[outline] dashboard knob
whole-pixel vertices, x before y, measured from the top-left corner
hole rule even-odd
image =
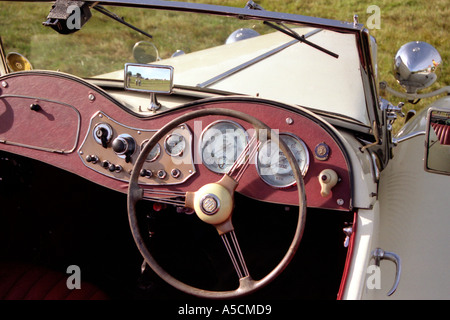
[[[112,143],[112,147],[115,153],[119,155],[125,155],[126,157],[126,162],[130,162],[130,157],[134,152],[136,147],[136,143],[132,136],[126,135],[119,135],[118,137],[114,139]]]
[[[90,155],[86,156],[86,161],[88,162],[92,162],[94,164],[98,162],[99,160],[99,158],[95,155]]]
[[[321,191],[320,193],[322,197],[327,197],[330,193],[332,188],[337,184],[338,180],[339,179],[337,174],[334,170],[330,169],[325,169],[319,174],[318,179],[321,187]]]
[[[107,160],[103,160],[101,164],[102,167],[104,168],[108,168],[110,164],[111,163]]]

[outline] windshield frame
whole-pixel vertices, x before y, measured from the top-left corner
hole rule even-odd
[[[367,116],[369,120],[369,125],[361,123],[362,127],[366,127],[365,133],[372,133],[376,130],[370,130],[376,126],[380,132],[382,124],[381,117],[381,112],[378,106],[378,91],[374,63],[372,59],[371,40],[368,31],[362,24],[300,15],[287,13],[282,13],[249,8],[249,1],[245,8],[230,7],[217,5],[154,0],[124,0],[120,1],[110,0],[102,1],[84,1],[90,5],[100,5],[132,7],[149,9],[166,10],[207,14],[230,17],[234,17],[243,20],[257,20],[265,22],[279,22],[328,30],[341,33],[354,34],[356,41],[356,47],[360,57],[361,75],[366,105]],[[48,3],[54,1],[26,0],[23,2],[44,2]]]

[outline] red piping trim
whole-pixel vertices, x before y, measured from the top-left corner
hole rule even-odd
[[[355,211],[354,215],[353,224],[352,229],[353,227],[353,231],[350,237],[349,242],[346,258],[346,260],[340,285],[340,287],[337,296],[337,300],[342,300],[342,298],[347,280],[348,274],[350,267],[353,252],[355,235],[356,231],[357,221],[357,214]]]

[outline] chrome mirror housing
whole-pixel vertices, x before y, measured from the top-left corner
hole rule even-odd
[[[413,41],[402,46],[397,53],[394,60],[394,67],[395,77],[399,83],[401,85],[406,89],[407,93],[415,93],[432,85],[436,81],[437,77],[436,72],[442,61],[440,54],[433,46],[425,42],[417,41]]]

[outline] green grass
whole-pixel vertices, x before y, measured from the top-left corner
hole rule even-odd
[[[352,21],[354,13],[358,15],[360,23],[366,24],[372,12],[367,13],[367,8],[372,5],[376,5],[380,8],[381,28],[369,31],[378,41],[378,63],[379,81],[387,81],[389,85],[397,90],[403,91],[392,75],[393,58],[401,45],[411,41],[418,40],[430,43],[440,52],[443,62],[439,69],[440,78],[435,84],[423,92],[429,92],[450,84],[450,41],[448,41],[450,26],[450,7],[447,0],[384,0],[380,1],[370,0],[344,0],[340,1],[324,0],[309,1],[287,0],[261,0],[256,2],[267,10],[340,20]],[[77,68],[84,68],[86,75],[101,73],[104,67],[122,69],[124,62],[133,62],[131,49],[136,41],[145,40],[143,36],[113,21],[92,10],[97,19],[91,19],[81,32],[66,37],[60,46],[55,46],[53,40],[56,36],[54,31],[44,27],[39,23],[44,21],[50,8],[50,4],[34,5],[30,8],[24,4],[0,3],[0,30],[7,51],[17,51],[26,55],[38,67],[45,55],[52,54],[52,63],[51,68],[69,72]],[[131,15],[123,8],[113,8],[119,16],[124,16],[128,22],[135,24],[154,36],[153,41],[158,48],[162,57],[167,57],[177,49],[176,43],[184,43],[183,51],[189,52],[195,48],[204,48],[222,43],[228,34],[237,28],[242,26],[244,22],[237,20],[232,23],[223,23],[224,19],[214,18],[194,19],[189,15],[178,16],[174,22],[175,13],[161,13],[140,11]],[[243,7],[248,0],[191,0],[191,2]],[[420,110],[434,99],[427,99],[415,105],[407,104],[404,108]],[[83,57],[75,54],[75,47],[89,53]],[[395,104],[402,100],[392,96],[385,97]],[[34,24],[24,23],[24,17],[31,14],[32,18],[26,19],[35,22]],[[165,26],[170,23],[171,32],[167,33]],[[258,32],[265,32],[261,26],[257,26]],[[100,35],[96,30],[100,27],[104,30]],[[400,119],[395,127],[397,128],[403,123]],[[259,22],[246,22],[253,26]],[[114,39],[114,41],[105,41],[101,39]],[[16,41],[19,33],[21,41]],[[35,38],[31,41],[32,33]]]

